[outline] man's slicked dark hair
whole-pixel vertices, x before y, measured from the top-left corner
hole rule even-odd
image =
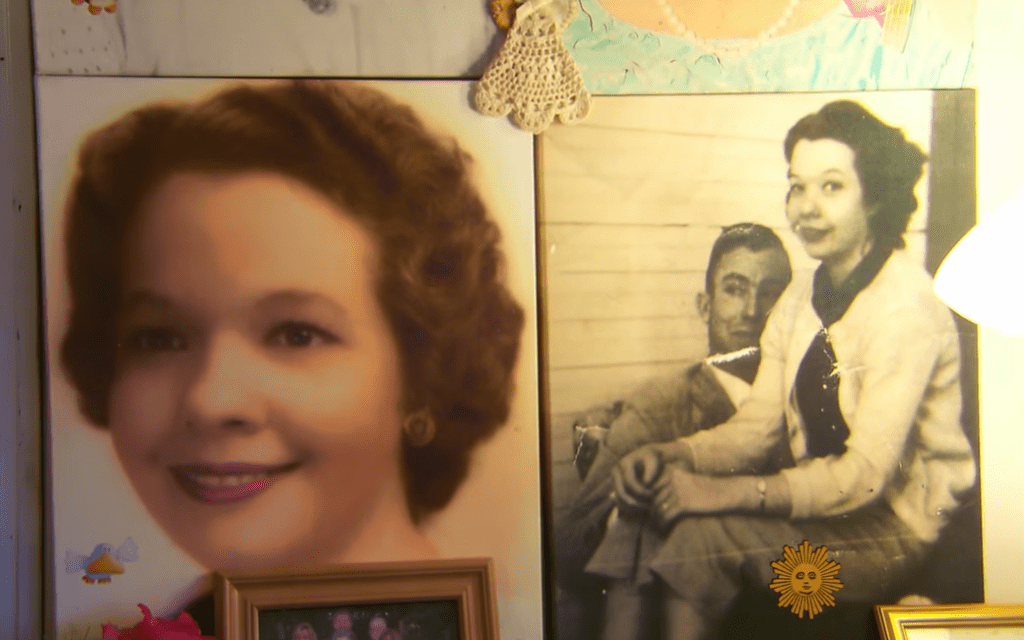
[[[714,295],[714,285],[716,273],[719,265],[724,256],[736,248],[744,247],[753,252],[757,252],[772,249],[780,249],[786,258],[787,270],[791,272],[789,257],[780,238],[771,228],[755,223],[739,223],[725,227],[713,244],[705,274],[705,292],[710,295]]]
[[[82,146],[67,204],[66,249],[71,298],[70,326],[61,349],[62,362],[78,393],[82,412],[94,425],[107,425],[110,389],[116,372],[116,316],[121,300],[125,243],[148,195],[172,174],[183,172],[231,173],[265,171],[296,179],[318,192],[365,227],[375,240],[378,260],[374,272],[377,294],[401,354],[404,411],[428,408],[436,424],[436,437],[426,446],[404,445],[404,482],[410,513],[415,521],[446,506],[467,474],[471,450],[508,420],[525,313],[508,290],[499,229],[490,216],[471,178],[472,161],[454,140],[431,131],[409,107],[368,86],[352,82],[299,80],[235,85],[197,102],[157,104],[137,109],[90,135]]]

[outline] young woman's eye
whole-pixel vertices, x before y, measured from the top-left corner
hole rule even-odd
[[[339,341],[338,337],[329,332],[309,323],[294,321],[288,321],[275,326],[268,334],[267,343],[271,345],[292,348],[304,348],[324,344],[333,344]]]
[[[181,351],[187,349],[188,345],[185,336],[170,327],[142,327],[129,332],[122,342],[122,346],[135,353],[151,353]]]
[[[835,181],[826,181],[823,186],[823,190],[827,193],[834,193],[840,191],[844,186],[841,182]]]
[[[795,183],[790,185],[786,197],[786,202],[789,202],[790,199],[795,196],[802,195],[804,191],[804,185]]]

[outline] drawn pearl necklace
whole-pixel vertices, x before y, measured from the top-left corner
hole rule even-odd
[[[759,34],[755,38],[746,39],[734,44],[716,44],[711,40],[700,37],[686,26],[679,18],[667,0],[656,0],[676,34],[691,41],[701,48],[713,54],[720,60],[724,57],[741,57],[776,36],[788,23],[801,0],[790,0],[777,21]]]

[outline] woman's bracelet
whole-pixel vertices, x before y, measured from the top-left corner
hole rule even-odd
[[[765,511],[767,498],[767,483],[764,477],[758,477],[756,481],[756,486],[759,496],[757,511],[761,512]]]

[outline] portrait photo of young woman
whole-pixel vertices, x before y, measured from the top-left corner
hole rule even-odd
[[[467,126],[466,84],[380,85],[341,81],[79,81],[54,78],[41,82],[41,135],[50,368],[54,538],[57,557],[132,537],[138,558],[101,586],[55,566],[58,628],[68,633],[130,612],[139,600],[167,616],[186,606],[201,620],[208,571],[263,570],[474,555],[495,558],[502,619],[512,637],[540,628],[539,508],[534,310],[531,138],[503,122],[479,118]]]

